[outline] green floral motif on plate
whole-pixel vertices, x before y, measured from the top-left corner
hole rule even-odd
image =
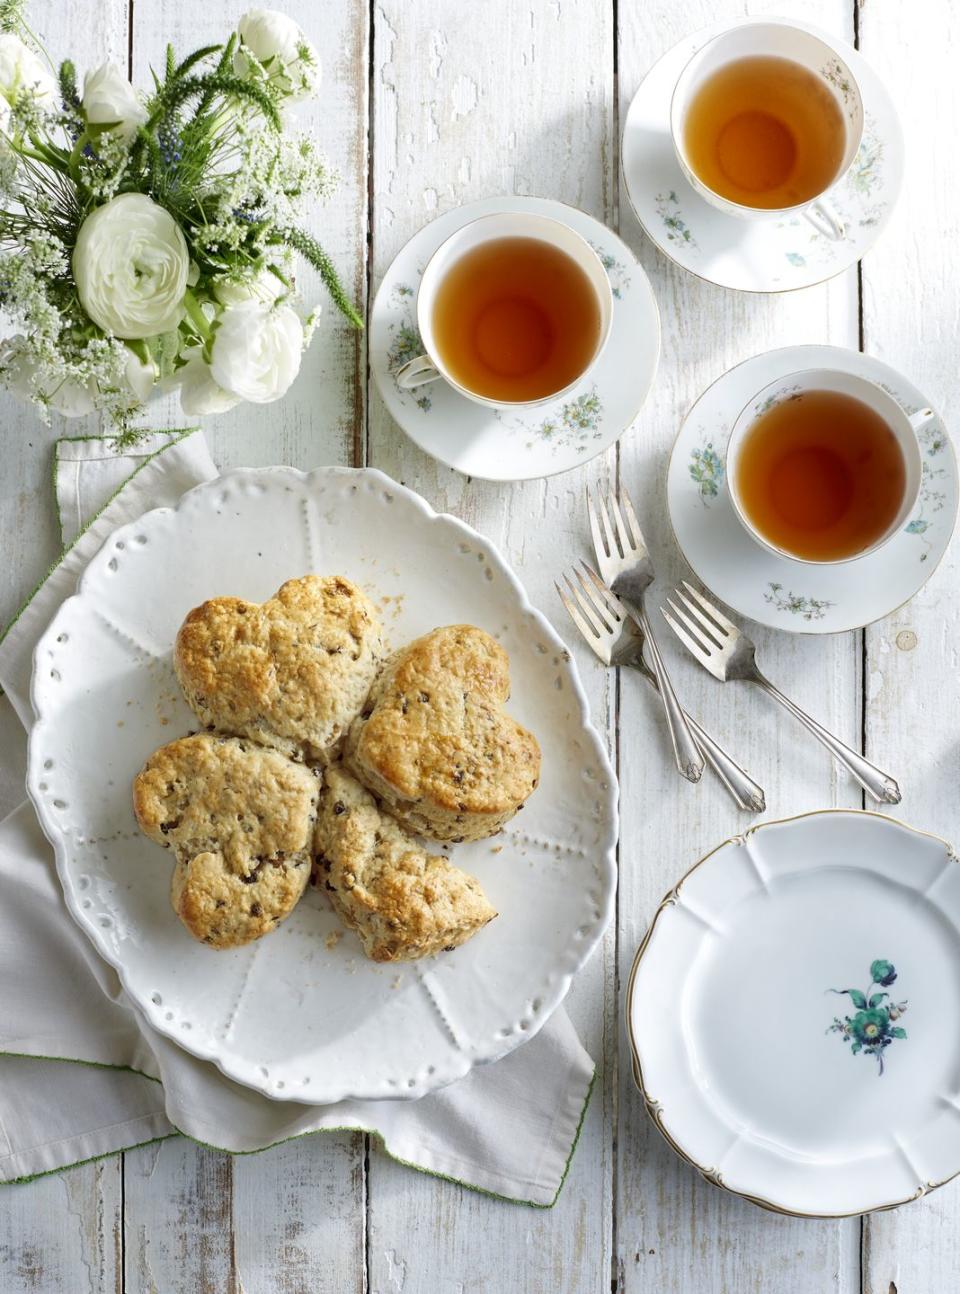
[[[701,499],[704,505],[709,505],[710,500],[716,498],[724,481],[725,472],[723,462],[713,447],[712,440],[707,440],[703,446],[693,448],[688,469],[691,478],[696,485]]]
[[[855,1014],[836,1017],[826,1031],[839,1033],[845,1042],[850,1044],[852,1054],[861,1053],[876,1058],[878,1065],[878,1077],[884,1073],[884,1053],[894,1040],[908,1038],[905,1029],[896,1023],[907,1011],[907,1001],[893,1002],[890,995],[886,990],[897,980],[897,973],[892,963],[884,959],[876,959],[870,965],[871,983],[865,992],[855,988],[829,989],[828,992],[849,996]],[[882,991],[874,992],[877,987]]]
[[[409,361],[424,353],[424,347],[412,311],[411,304],[415,298],[415,290],[407,284],[401,283],[395,285],[392,291],[392,303],[404,312],[398,322],[389,325],[392,336],[392,342],[387,357],[389,370],[395,377],[398,370]],[[414,397],[414,403],[424,412],[429,411],[432,406],[431,398],[425,393]],[[397,384],[398,390],[404,396],[413,394]]]
[[[800,615],[805,621],[822,620],[827,610],[835,605],[832,601],[794,594],[791,590],[784,592],[782,583],[769,582],[768,591],[763,595],[766,602],[774,606],[777,610],[786,611],[793,615]]]
[[[670,242],[679,242],[693,249],[699,248],[697,242],[681,213],[678,195],[673,189],[666,194],[658,194],[655,200],[657,213],[663,222],[667,230],[666,239]]]
[[[591,240],[589,244],[597,255],[610,280],[612,296],[619,301],[629,288],[631,280],[626,266],[609,251]]]

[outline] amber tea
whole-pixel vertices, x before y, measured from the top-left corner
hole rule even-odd
[[[564,390],[586,370],[596,354],[601,335],[601,309],[597,294],[585,271],[565,252],[541,239],[517,236],[489,239],[463,254],[448,269],[437,290],[431,317],[435,354],[453,381],[485,399],[507,403],[538,400]]]
[[[893,431],[879,414],[857,398],[831,390],[808,390],[781,401],[759,416],[745,434],[734,467],[739,504],[748,522],[769,544],[807,561],[835,561],[851,557],[873,546],[891,527],[904,500],[906,473],[904,455]]]
[[[684,120],[683,145],[689,166],[703,184],[728,201],[752,208],[779,209],[813,201],[831,185],[838,173],[846,145],[846,129],[842,110],[832,91],[819,76],[793,60],[777,56],[759,55],[738,58],[714,71],[693,94]]]

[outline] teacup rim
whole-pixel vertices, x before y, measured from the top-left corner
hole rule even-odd
[[[607,345],[612,330],[614,297],[609,278],[598,253],[585,236],[568,223],[555,217],[532,212],[506,211],[494,211],[481,214],[454,230],[434,249],[423,268],[417,288],[415,311],[418,331],[426,354],[442,380],[466,398],[491,408],[513,410],[539,407],[563,398],[575,390],[600,359]],[[500,219],[506,216],[555,225],[569,232],[581,243],[600,270],[605,289],[604,296],[606,320],[603,335],[589,362],[573,380],[557,391],[533,400],[495,400],[477,393],[459,383],[437,359],[427,346],[421,314],[422,288],[431,267],[448,243],[479,224]]]
[[[843,52],[836,47],[827,33],[809,28],[791,18],[779,15],[748,15],[725,26],[711,35],[690,54],[679,72],[672,88],[668,116],[671,140],[685,179],[693,187],[692,179],[719,202],[745,216],[761,216],[766,219],[800,214],[827,196],[840,182],[850,169],[861,147],[865,131],[866,113],[859,79],[851,68]],[[826,187],[811,198],[788,206],[775,208],[757,207],[735,201],[719,193],[696,175],[687,158],[681,144],[681,134],[677,127],[677,97],[679,88],[692,64],[708,47],[734,31],[756,26],[787,27],[819,41],[841,64],[855,89],[859,106],[858,123],[850,162],[837,173]]]
[[[843,369],[833,369],[825,365],[791,371],[769,381],[752,393],[733,420],[724,450],[724,461],[730,502],[738,521],[752,541],[769,552],[803,567],[838,567],[858,561],[874,554],[888,544],[900,530],[900,513],[909,516],[916,504],[922,484],[922,457],[919,440],[910,415],[893,395],[872,379]],[[894,520],[885,532],[869,546],[847,556],[838,558],[805,558],[766,539],[748,519],[741,505],[735,475],[730,471],[729,454],[734,435],[742,436],[756,418],[751,419],[741,429],[740,425],[754,403],[772,386],[782,387],[812,374],[834,374],[847,378],[878,393],[881,402],[893,407],[906,426],[920,466],[911,495],[905,494]],[[809,390],[820,389],[812,385]]]

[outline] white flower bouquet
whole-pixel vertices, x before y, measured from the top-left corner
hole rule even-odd
[[[296,377],[318,310],[301,317],[293,282],[299,256],[316,268],[336,305],[356,328],[363,327],[320,243],[302,228],[303,213],[331,191],[333,179],[309,137],[290,128],[287,106],[316,92],[320,71],[317,53],[296,24],[278,11],[250,10],[224,44],[200,48],[179,62],[170,46],[151,93],[141,97],[119,69],[108,63],[86,74],[80,94],[73,65],[66,60],[55,77],[21,19],[21,0],[0,0],[0,310],[16,332],[0,344],[0,385],[35,403],[46,417],[51,409],[71,417],[102,409],[126,440],[135,436],[129,421],[157,386],[179,388],[182,407],[189,416],[221,412],[243,401],[265,403],[281,398]]]

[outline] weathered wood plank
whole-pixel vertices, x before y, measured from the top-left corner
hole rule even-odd
[[[319,1294],[363,1289],[363,1141],[350,1135],[332,1134],[293,1142],[261,1155],[235,1159],[178,1141],[128,1154],[126,1202],[126,1290],[171,1292],[308,1291]],[[367,10],[364,0],[336,0],[319,11],[306,0],[292,0],[283,7],[315,41],[323,63],[321,99],[295,109],[296,121],[313,132],[342,177],[339,192],[329,205],[314,212],[309,227],[322,240],[363,309],[366,276],[367,164]],[[240,406],[205,427],[216,459],[223,466],[288,463],[301,467],[354,461],[363,420],[363,343],[332,309],[327,308],[296,383],[284,400],[271,406]],[[160,65],[167,40],[183,51],[225,38],[243,7],[228,0],[213,0],[199,7],[167,0],[134,6],[134,79],[145,80],[150,64]],[[325,298],[316,274],[304,265],[297,282],[308,303]],[[174,400],[150,410],[152,422],[186,423]]]
[[[960,327],[956,307],[956,261],[952,251],[960,234],[956,169],[944,151],[943,130],[931,127],[931,94],[938,123],[955,123],[960,117],[960,88],[956,75],[960,37],[949,6],[933,5],[912,16],[906,9],[860,4],[860,46],[890,88],[902,118],[908,153],[908,177],[897,213],[876,252],[864,264],[864,348],[902,370],[945,415],[956,442],[955,412],[960,398]],[[958,841],[960,830],[957,814],[957,644],[960,639],[960,616],[956,595],[960,573],[956,543],[918,598],[867,632],[866,738],[871,758],[902,770],[903,801],[894,814],[908,823]],[[955,1182],[915,1205],[865,1219],[862,1288],[870,1294],[923,1294],[960,1287],[960,1190]]]
[[[670,1290],[672,1294],[739,1294],[743,1291],[852,1291],[857,1287],[859,1223],[810,1223],[770,1215],[701,1181],[693,1169],[678,1160],[647,1119],[632,1080],[627,1042],[620,1033],[616,1273],[618,1291]],[[621,191],[621,232],[639,253],[653,280],[663,316],[663,353],[657,385],[633,432],[621,442],[620,475],[638,506],[664,591],[685,572],[666,517],[665,465],[683,415],[704,388],[730,366],[751,355],[780,345],[821,340],[857,347],[855,270],[823,287],[761,298],[715,288],[677,269],[645,240]],[[670,766],[654,697],[633,675],[621,681],[620,727],[622,824],[619,950],[619,985],[624,988],[639,939],[662,894],[700,855],[748,823],[707,770],[699,788],[681,784]],[[767,789],[767,819],[835,804],[860,805],[859,789],[840,777],[817,744],[801,739],[788,719],[758,693],[719,686],[691,661],[665,630],[659,637],[685,703]],[[852,742],[859,738],[859,637],[808,638],[757,630],[758,649],[769,672],[788,693]],[[645,70],[679,38],[717,19],[742,17],[745,6],[732,0],[676,6],[664,0],[619,8],[619,118],[621,122]],[[851,38],[853,17],[846,0],[820,0],[802,7],[803,17]],[[800,15],[801,5],[780,6]]]
[[[83,1294],[120,1289],[122,1274],[121,1163],[119,1157],[80,1167],[60,1177],[46,1177],[28,1185],[0,1189],[0,1289],[11,1294],[68,1290]],[[51,445],[64,426],[45,428],[31,409],[0,391],[0,420],[4,428],[3,466],[0,475],[0,533],[4,560],[0,565],[0,622],[5,623],[55,556],[60,543],[49,483]],[[93,8],[79,0],[38,0],[30,6],[30,24],[56,63],[69,55],[81,66],[95,65],[109,57],[125,65],[127,44],[127,0],[105,0]],[[3,718],[13,732],[17,721],[8,711]],[[13,806],[6,793],[0,813]]]
[[[466,20],[462,4],[446,0],[426,6],[383,0],[374,8],[373,109],[373,279],[375,285],[404,241],[436,213],[495,193],[531,193],[557,197],[610,221],[614,154],[612,4],[587,0],[493,1]],[[369,1279],[371,1291],[435,1294],[439,1289],[511,1292],[606,1291],[610,1282],[612,1088],[612,939],[579,977],[569,998],[570,1012],[588,1049],[602,1068],[570,1174],[558,1204],[547,1213],[501,1203],[405,1170],[372,1152],[370,1163]],[[533,600],[567,633],[551,584],[557,570],[582,552],[582,483],[607,471],[603,461],[553,480],[501,487],[468,480],[426,458],[402,435],[374,393],[370,395],[369,461],[419,491],[436,507],[454,512],[496,542],[524,581]],[[595,669],[585,676],[596,721],[603,729],[610,715],[611,681]]]

